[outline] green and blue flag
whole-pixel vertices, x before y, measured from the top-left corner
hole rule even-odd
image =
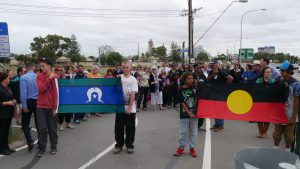
[[[121,113],[125,112],[125,104],[123,96],[123,91],[121,82],[121,78],[100,78],[96,79],[58,79],[57,86],[58,84],[58,97],[59,95],[58,104],[58,113],[87,113],[91,112],[112,113]]]

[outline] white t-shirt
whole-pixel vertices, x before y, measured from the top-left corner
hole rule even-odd
[[[126,104],[125,108],[125,112],[127,109],[129,104],[130,98],[130,93],[132,92],[136,92],[137,94],[138,90],[138,83],[136,79],[131,75],[129,77],[125,77],[122,73],[121,78],[122,85],[123,91],[125,104]],[[136,113],[136,105],[135,100],[132,106],[132,110],[131,113]]]
[[[165,69],[167,75],[168,73],[171,69],[172,68],[170,68],[166,66],[167,67],[160,67],[158,71],[159,74],[161,74],[161,70],[164,69]]]

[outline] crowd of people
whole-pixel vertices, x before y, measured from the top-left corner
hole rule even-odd
[[[189,145],[191,157],[196,157],[197,155],[195,148],[196,144],[196,139],[198,131],[206,131],[202,127],[204,119],[196,119],[197,100],[196,93],[197,85],[204,84],[244,84],[257,83],[270,84],[278,82],[286,83],[290,94],[287,105],[291,106],[286,108],[289,120],[289,124],[276,124],[273,135],[274,143],[274,148],[278,149],[281,138],[284,134],[287,152],[291,150],[293,144],[297,119],[299,114],[299,86],[297,80],[292,77],[293,73],[293,65],[287,61],[280,65],[280,71],[270,64],[268,59],[255,60],[251,63],[245,65],[245,68],[239,64],[224,63],[221,61],[214,60],[209,62],[197,63],[193,65],[182,65],[163,63],[158,66],[132,66],[130,62],[125,60],[121,65],[114,68],[110,68],[106,70],[106,74],[100,74],[100,67],[94,64],[91,69],[87,69],[82,65],[72,65],[65,67],[54,67],[54,72],[50,67],[54,65],[49,59],[43,58],[40,62],[39,67],[31,63],[26,64],[25,68],[21,67],[17,69],[17,75],[12,78],[9,71],[0,73],[0,154],[8,155],[15,152],[8,147],[8,129],[14,116],[17,123],[21,123],[24,134],[27,141],[28,151],[32,151],[34,144],[31,134],[30,122],[32,114],[34,114],[34,122],[38,132],[38,145],[39,151],[37,155],[40,157],[44,155],[47,144],[47,133],[50,137],[51,154],[57,154],[57,130],[64,131],[64,128],[75,129],[74,124],[78,125],[92,117],[99,117],[103,116],[100,109],[98,113],[59,113],[56,117],[57,98],[55,84],[55,78],[68,79],[97,78],[121,78],[126,106],[124,114],[116,113],[115,130],[115,134],[116,144],[113,153],[117,154],[122,151],[124,144],[127,148],[127,153],[132,154],[134,150],[135,124],[136,112],[152,109],[158,111],[179,107],[180,115],[180,134],[178,147],[174,155],[179,156],[183,154],[185,145]],[[257,122],[258,130],[257,138],[266,138],[270,123]],[[214,132],[220,132],[224,130],[224,119],[215,119],[215,124],[210,128]],[[188,132],[189,140],[185,139]],[[126,134],[126,138],[124,138],[124,130]],[[20,109],[20,116],[18,113]]]

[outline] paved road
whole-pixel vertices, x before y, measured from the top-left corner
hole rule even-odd
[[[181,157],[172,157],[177,145],[179,125],[179,114],[177,110],[172,109],[161,111],[150,111],[138,113],[138,124],[135,143],[136,151],[133,155],[129,155],[125,152],[115,155],[110,151],[87,168],[92,169],[201,169],[203,164],[204,149],[205,141],[205,132],[199,132],[197,143],[198,157],[193,158],[186,154]],[[68,129],[59,133],[59,137],[58,154],[53,156],[49,154],[42,158],[35,158],[35,152],[28,153],[26,149],[18,152],[12,155],[0,158],[0,169],[30,169],[77,169],[89,161],[114,143],[114,114],[110,114],[100,118],[92,118],[78,126],[74,130]],[[211,138],[211,158],[207,157],[206,164],[211,160],[211,169],[234,169],[234,153],[240,149],[252,147],[272,147],[272,139],[270,136],[273,131],[273,127],[270,128],[267,139],[262,140],[256,138],[257,131],[256,124],[247,122],[229,121],[225,121],[225,131],[218,133],[212,133]]]

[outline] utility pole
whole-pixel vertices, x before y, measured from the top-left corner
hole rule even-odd
[[[189,22],[188,26],[189,36],[189,40],[188,44],[189,44],[188,48],[189,64],[191,64],[191,60],[193,57],[193,51],[194,47],[193,42],[193,28],[194,18],[194,14],[201,9],[203,8],[201,7],[202,8],[197,8],[193,9],[192,6],[192,0],[188,0],[188,10],[186,10],[186,9],[181,12],[183,13],[179,15],[182,16],[188,16],[188,22]]]
[[[139,42],[138,44],[138,61],[139,59],[140,52],[139,49]]]
[[[100,62],[101,52],[101,48],[99,47],[98,49],[99,53],[98,63],[100,66]]]
[[[185,50],[184,52],[185,46],[185,41],[183,41],[182,46],[182,64],[186,63],[185,62],[185,56],[184,58],[185,54]]]
[[[189,53],[188,51],[189,57],[189,64],[191,64],[191,60],[193,57],[193,13],[192,4],[192,0],[189,0],[188,4],[189,8],[188,10],[189,10],[188,22],[189,22],[188,28],[189,30]]]

